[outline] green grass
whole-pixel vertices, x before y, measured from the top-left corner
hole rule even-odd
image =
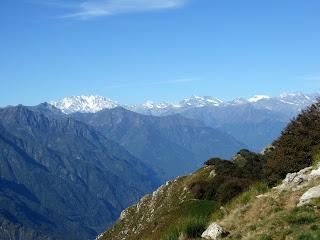
[[[312,157],[312,164],[313,168],[316,168],[317,166],[320,162],[320,150],[316,150],[318,151],[315,151]]]
[[[181,234],[189,238],[195,238],[200,237],[205,230],[209,222],[211,213],[218,209],[218,205],[215,201],[199,200],[194,200],[183,203],[175,212],[171,213],[176,216],[176,221],[172,223],[168,229],[164,234],[161,239],[164,240],[177,240]]]
[[[313,209],[303,208],[296,208],[291,211],[291,212],[286,218],[286,220],[289,224],[298,225],[310,224],[320,220],[318,216],[316,216]]]
[[[172,225],[172,226],[169,227],[166,233],[161,239],[164,240],[178,240],[179,238],[180,232],[178,228],[177,227]]]
[[[320,238],[320,232],[319,230],[314,232],[307,231],[298,235],[297,240],[319,240]]]
[[[272,240],[272,237],[270,235],[264,234],[259,236],[258,235],[257,240]]]
[[[233,209],[240,205],[244,205],[249,203],[251,201],[255,200],[257,195],[262,194],[268,191],[270,189],[269,188],[266,183],[260,182],[258,182],[250,187],[248,190],[240,194],[229,202],[229,203],[225,205],[225,207],[217,211],[213,212],[212,216],[211,217],[212,221],[218,220],[221,219]]]
[[[208,220],[204,218],[193,217],[186,219],[185,219],[181,226],[181,233],[185,235],[185,236],[189,238],[193,238],[200,237],[202,233],[206,230],[207,221]]]
[[[216,202],[207,200],[193,200],[186,202],[180,206],[179,210],[180,214],[182,217],[189,216],[208,217],[214,210],[218,209],[218,205],[219,206]]]

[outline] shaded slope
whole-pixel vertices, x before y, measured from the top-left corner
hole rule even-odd
[[[226,158],[231,156],[240,148],[244,146],[224,132],[207,127],[199,121],[191,120],[178,115],[162,117],[147,116],[139,114],[120,108],[116,108],[109,110],[104,110],[94,114],[74,114],[73,116],[77,119],[95,127],[99,131],[109,138],[119,143],[135,156],[154,168],[163,179],[169,179],[179,175],[185,174],[200,166],[202,160],[214,155]]]
[[[250,104],[241,104],[239,105],[231,105],[216,107],[208,107],[196,108],[184,111],[181,114],[186,117],[203,121],[209,126],[226,132],[248,146],[252,151],[261,151],[261,150],[280,136],[282,130],[294,115],[288,114],[288,115],[284,112],[277,112],[265,109],[258,109]]]
[[[152,171],[117,144],[107,139],[93,129],[80,122],[64,116],[60,116],[49,110],[45,112],[46,106],[41,105],[37,108],[29,108],[21,106],[5,108],[0,110],[0,172],[1,176],[0,201],[0,218],[1,224],[7,226],[14,238],[33,239],[51,238],[56,239],[66,238],[71,239],[91,239],[101,230],[113,223],[122,209],[133,203],[144,194],[152,190],[157,184]]]

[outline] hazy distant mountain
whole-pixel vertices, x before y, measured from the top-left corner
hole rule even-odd
[[[81,122],[76,121],[49,105],[45,104],[37,107],[30,107],[19,106],[0,109],[0,227],[7,231],[0,231],[0,239],[22,239],[26,240],[37,239],[93,239],[100,232],[111,224],[118,216],[121,210],[133,203],[143,195],[151,191],[158,184],[153,171],[126,151],[123,147],[108,139],[98,132]]]
[[[240,99],[236,99],[231,102],[222,104],[218,106],[208,106],[197,108],[193,108],[182,111],[181,114],[189,118],[201,120],[205,122],[209,126],[219,129],[228,133],[240,141],[246,144],[252,150],[257,151],[261,151],[265,146],[269,144],[279,136],[282,130],[291,119],[297,115],[300,111],[316,101],[318,94],[309,94],[296,93],[292,94],[282,94],[281,96],[274,98],[259,95],[249,99],[250,100]]]
[[[79,113],[72,115],[77,119],[95,127],[99,131],[109,138],[119,143],[123,146],[132,154],[154,168],[163,180],[167,180],[178,175],[186,174],[202,164],[204,160],[214,156],[218,156],[224,158],[229,158],[245,145],[236,140],[229,135],[221,131],[205,126],[202,122],[185,118],[179,115],[173,115],[161,117],[150,116],[139,114],[119,107],[114,109],[106,109],[96,113]]]
[[[226,132],[247,145],[251,150],[260,151],[278,137],[282,130],[284,128],[291,117],[285,113],[272,111],[265,109],[258,109],[250,104],[243,104],[239,105],[231,105],[218,108],[214,107],[206,107],[187,110],[181,113],[182,115],[192,119],[200,119],[206,123],[207,125],[220,130]]]
[[[120,106],[133,111],[140,113],[154,115],[167,115],[175,113],[179,113],[194,108],[211,107],[215,107],[219,108],[229,106],[236,106],[245,104],[249,104],[259,109],[265,109],[275,111],[284,111],[290,115],[294,115],[299,111],[314,102],[316,98],[320,96],[319,93],[310,94],[296,93],[285,93],[277,97],[271,97],[263,95],[256,95],[248,99],[237,98],[230,101],[223,101],[217,98],[208,96],[204,97],[193,96],[193,97],[184,99],[178,103],[155,103],[151,101],[147,101],[146,103],[134,105],[125,105],[100,96],[79,96],[67,97],[59,101],[50,103],[63,111],[63,112],[68,114],[76,112],[89,112],[94,113],[104,109],[111,109]]]
[[[189,118],[203,121],[208,126],[218,129],[227,133],[246,145],[252,150],[256,151],[260,151],[268,144],[278,137],[285,125],[304,108],[314,102],[320,95],[319,93],[310,94],[296,93],[285,93],[277,97],[271,97],[263,95],[256,95],[248,99],[238,98],[231,101],[223,101],[213,97],[198,97],[196,96],[182,100],[178,103],[158,103],[148,102],[138,105],[123,105],[123,107],[132,111],[146,115],[161,116],[173,115],[178,113]],[[69,105],[57,103],[56,106],[66,113],[79,112],[97,112],[97,108],[87,108],[81,105],[81,101],[73,101],[71,97],[67,102],[71,101],[74,102]],[[105,106],[109,109],[122,105],[107,99],[101,106]],[[96,98],[100,100],[104,98],[91,96],[90,98]],[[84,109],[79,111],[75,109]]]

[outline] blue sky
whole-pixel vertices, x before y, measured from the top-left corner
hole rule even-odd
[[[125,103],[139,103],[150,99],[156,101],[176,101],[192,95],[208,95],[226,99],[238,97],[249,97],[254,94],[264,94],[274,96],[286,91],[291,92],[295,91],[314,92],[320,90],[320,0],[270,0],[266,1],[248,0],[94,0],[90,1],[70,0],[0,0],[0,106],[19,104],[31,105],[50,100],[57,100],[65,96],[85,94],[98,94]]]

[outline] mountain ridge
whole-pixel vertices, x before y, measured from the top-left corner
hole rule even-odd
[[[271,97],[264,95],[255,95],[249,99],[238,98],[228,101],[224,101],[212,96],[203,96],[205,97],[194,96],[182,100],[177,103],[171,103],[165,102],[155,103],[151,100],[141,104],[132,104],[134,105],[123,104],[101,96],[93,95],[84,96],[86,95],[66,97],[59,101],[54,101],[48,102],[58,108],[63,112],[69,114],[77,112],[89,112],[94,113],[106,109],[114,108],[120,106],[133,111],[146,114],[157,115],[169,114],[173,112],[180,112],[190,108],[196,108],[212,106],[215,107],[230,106],[242,104],[252,104],[260,108],[270,109],[271,105],[276,103],[286,105],[297,106],[299,110],[309,105],[315,101],[316,96],[320,96],[320,93],[315,93],[305,94],[301,92],[294,93],[283,93],[279,96],[275,97]]]
[[[71,116],[78,120],[92,126],[109,138],[125,147],[130,153],[151,166],[156,168],[160,175],[164,174],[162,179],[167,180],[181,174],[185,174],[198,167],[202,159],[215,155],[222,157],[230,157],[240,148],[246,146],[222,131],[208,127],[199,120],[189,119],[177,114],[165,116],[159,116],[143,115],[126,109],[122,107],[117,107],[113,109],[105,109],[96,113],[76,113]]]

